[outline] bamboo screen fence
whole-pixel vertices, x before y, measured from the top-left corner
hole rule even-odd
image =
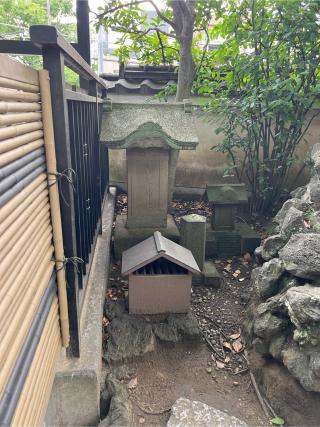
[[[0,426],[33,426],[40,425],[43,418],[53,381],[57,356],[62,345],[68,346],[69,334],[66,294],[63,247],[59,201],[51,111],[51,103],[48,74],[45,70],[37,71],[23,65],[4,55],[0,55]]]

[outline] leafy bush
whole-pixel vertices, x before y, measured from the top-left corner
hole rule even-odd
[[[229,175],[231,171],[241,181],[246,180],[251,188],[251,202],[252,212],[266,212],[276,205],[282,197],[289,168],[295,160],[295,150],[299,143],[305,140],[311,121],[320,111],[311,111],[320,90],[319,77],[319,32],[320,2],[316,0],[229,0],[211,34],[221,35],[225,42],[212,54],[211,69],[214,74],[203,83],[201,93],[213,94],[206,111],[219,113],[220,125],[216,132],[224,134],[224,139],[215,149],[229,155],[230,160]],[[210,72],[207,66],[203,72]],[[217,83],[208,85],[212,80]]]

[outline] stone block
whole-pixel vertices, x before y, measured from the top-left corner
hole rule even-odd
[[[117,260],[121,259],[122,252],[139,243],[151,236],[152,236],[155,231],[160,231],[163,236],[179,244],[180,238],[180,234],[172,216],[168,214],[167,221],[167,227],[161,228],[156,228],[152,227],[148,228],[130,228],[130,229],[126,227],[127,215],[118,215],[116,218],[114,236],[114,255]]]
[[[206,258],[217,257],[240,256],[247,252],[252,253],[260,244],[261,240],[260,236],[245,223],[237,223],[234,230],[226,230],[222,231],[218,230],[213,230],[209,224],[207,224],[206,237]]]
[[[103,306],[108,275],[110,252],[109,253],[114,207],[114,196],[109,195],[105,203],[102,218],[102,235],[98,236],[85,296],[82,305],[80,323],[80,358],[67,358],[66,351],[62,350],[57,366],[57,370],[45,418],[45,425],[52,426],[90,426],[99,424],[100,414],[100,384],[102,352],[102,328]]]
[[[205,258],[212,258],[217,256],[218,252],[218,246],[216,238],[214,232],[211,227],[210,224],[207,224],[206,237],[205,254]]]
[[[167,427],[240,427],[246,427],[247,425],[245,422],[237,418],[208,405],[198,401],[192,401],[185,398],[179,398],[174,404],[172,408],[170,417],[167,423]]]
[[[204,265],[205,253],[206,231],[206,217],[199,215],[195,214],[191,214],[182,217],[180,223],[181,241],[181,245],[190,250],[192,253],[200,269],[203,270]]]
[[[261,238],[248,224],[244,223],[238,223],[237,222],[236,227],[237,232],[241,235],[241,254],[250,253],[254,253],[255,249],[261,244]]]
[[[202,285],[214,288],[219,288],[222,284],[223,283],[223,279],[220,274],[217,270],[215,266],[212,262],[206,261],[204,264],[204,266],[202,274]]]
[[[215,231],[214,233],[217,243],[217,252],[219,257],[237,256],[241,255],[241,235],[235,230],[231,231]]]

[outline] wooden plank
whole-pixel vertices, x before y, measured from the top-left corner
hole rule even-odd
[[[15,80],[20,82],[27,83],[30,85],[39,86],[39,81],[38,72],[32,68],[25,65],[11,58],[4,54],[0,54],[0,61],[1,65],[0,70],[0,77],[6,78],[11,80]]]
[[[75,49],[65,40],[61,34],[59,34],[55,27],[51,26],[39,25],[34,25],[30,27],[30,37],[32,41],[36,44],[46,48],[51,47],[55,47],[59,48],[65,57],[66,65],[82,76],[88,79],[93,79],[97,81],[102,87],[106,88],[105,82],[93,71],[89,65]]]
[[[78,92],[71,90],[66,90],[65,92],[66,94],[66,98],[69,100],[81,101],[88,102],[97,103],[95,102],[102,103],[103,103],[103,100],[90,95],[85,94],[80,92]]]
[[[30,55],[41,55],[42,53],[41,48],[37,47],[34,43],[28,40],[0,40],[0,52],[4,54]]]

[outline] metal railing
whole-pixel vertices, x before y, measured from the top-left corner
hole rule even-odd
[[[70,340],[69,355],[79,357],[80,353],[79,324],[81,307],[84,294],[84,289],[88,278],[96,240],[101,228],[101,212],[105,191],[108,185],[108,160],[106,149],[99,144],[99,132],[103,99],[106,95],[106,87],[104,81],[99,78],[73,46],[66,41],[53,26],[36,25],[30,27],[30,41],[0,41],[0,52],[32,55],[37,54],[43,56],[43,67],[49,71],[52,101],[53,123],[55,139],[57,163],[57,168],[60,175],[60,203],[64,245],[70,331]],[[82,86],[86,86],[86,90],[82,89],[72,90],[68,89],[65,83],[64,70],[66,65],[79,75]],[[74,182],[70,184],[71,174],[74,170]]]

